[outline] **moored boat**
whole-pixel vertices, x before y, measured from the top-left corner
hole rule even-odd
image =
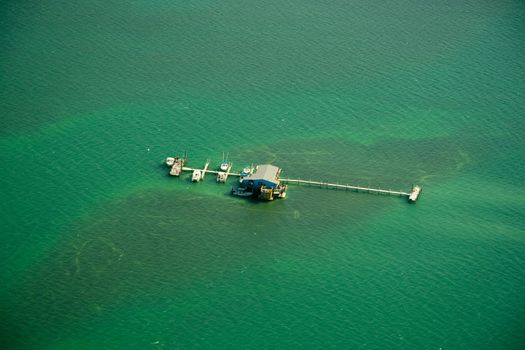
[[[221,163],[220,168],[223,171],[227,171],[229,168],[230,167],[230,163],[226,160]]]
[[[165,162],[167,166],[172,167],[175,162],[175,158],[173,157],[167,157]]]
[[[202,174],[201,170],[194,170],[192,176],[192,180],[193,182],[197,182],[201,180],[202,176]]]
[[[253,166],[245,166],[242,171],[241,171],[239,175],[240,175],[240,180],[238,181],[242,182],[243,181],[245,177],[249,176],[254,170]]]
[[[228,155],[227,153],[225,158],[224,153],[223,151],[223,159],[220,165],[220,170],[226,172],[230,168],[231,164],[228,160]]]

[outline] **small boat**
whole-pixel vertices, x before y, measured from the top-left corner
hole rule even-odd
[[[217,182],[222,182],[222,183],[226,182],[227,178],[227,174],[224,172],[218,172],[217,175]]]
[[[202,174],[201,170],[194,170],[192,176],[192,180],[193,182],[197,182],[201,180],[202,176]]]
[[[254,170],[253,167],[247,166],[246,165],[240,173],[240,177],[239,182],[240,180],[241,184],[245,177],[249,176],[253,171]]]
[[[228,153],[225,158],[224,153],[223,154],[223,160],[220,166],[220,169],[225,172],[230,168],[231,163],[227,161],[228,155]]]
[[[230,165],[230,163],[226,160],[222,162],[220,166],[220,169],[225,172],[226,171],[229,169]]]
[[[175,158],[171,157],[167,157],[165,162],[167,166],[172,167],[175,162]]]

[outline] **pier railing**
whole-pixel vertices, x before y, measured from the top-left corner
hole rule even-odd
[[[351,190],[358,192],[374,193],[379,194],[391,195],[404,196],[408,196],[412,195],[409,192],[397,191],[369,187],[365,187],[345,184],[332,183],[328,182],[307,180],[293,179],[285,179],[280,179],[281,182],[289,184],[304,184],[308,185],[317,186],[324,188],[340,189]]]

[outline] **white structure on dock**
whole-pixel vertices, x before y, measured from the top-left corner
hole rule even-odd
[[[422,190],[422,188],[421,187],[416,185],[417,186],[414,186],[411,193],[409,194],[408,199],[411,202],[415,202],[418,198]]]
[[[193,182],[197,182],[201,181],[202,177],[202,171],[200,170],[194,170],[192,174],[192,180]]]
[[[287,186],[285,184],[281,184],[279,177],[282,169],[270,164],[256,166],[255,173],[250,174],[242,179],[239,188],[231,192],[236,195],[243,195],[247,192],[250,192],[259,199],[266,200],[272,200],[276,198],[285,198]]]

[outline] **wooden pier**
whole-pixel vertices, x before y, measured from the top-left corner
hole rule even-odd
[[[354,185],[334,183],[329,182],[295,179],[282,178],[277,180],[283,184],[309,185],[321,188],[340,190],[348,190],[352,191],[383,195],[390,195],[403,197],[407,197],[409,202],[416,202],[422,191],[421,186],[413,186],[410,192],[392,190]],[[227,171],[215,170],[208,170],[210,162],[211,161],[207,160],[203,169],[193,168],[184,166],[184,162],[178,162],[177,174],[172,173],[170,174],[178,176],[182,171],[188,171],[194,173],[193,181],[196,182],[203,180],[205,174],[208,173],[217,175],[217,182],[226,182],[228,176],[241,176],[241,172],[231,172],[232,165],[231,163]],[[180,158],[167,158],[172,163]]]
[[[411,201],[415,202],[421,191],[421,187],[417,186],[414,187],[411,192],[395,191],[391,190],[368,187],[357,186],[353,185],[333,183],[318,181],[305,180],[295,179],[280,179],[281,182],[288,184],[304,184],[314,186],[318,186],[321,188],[335,189],[352,190],[356,192],[363,192],[377,194],[387,195],[404,196],[408,197]]]

